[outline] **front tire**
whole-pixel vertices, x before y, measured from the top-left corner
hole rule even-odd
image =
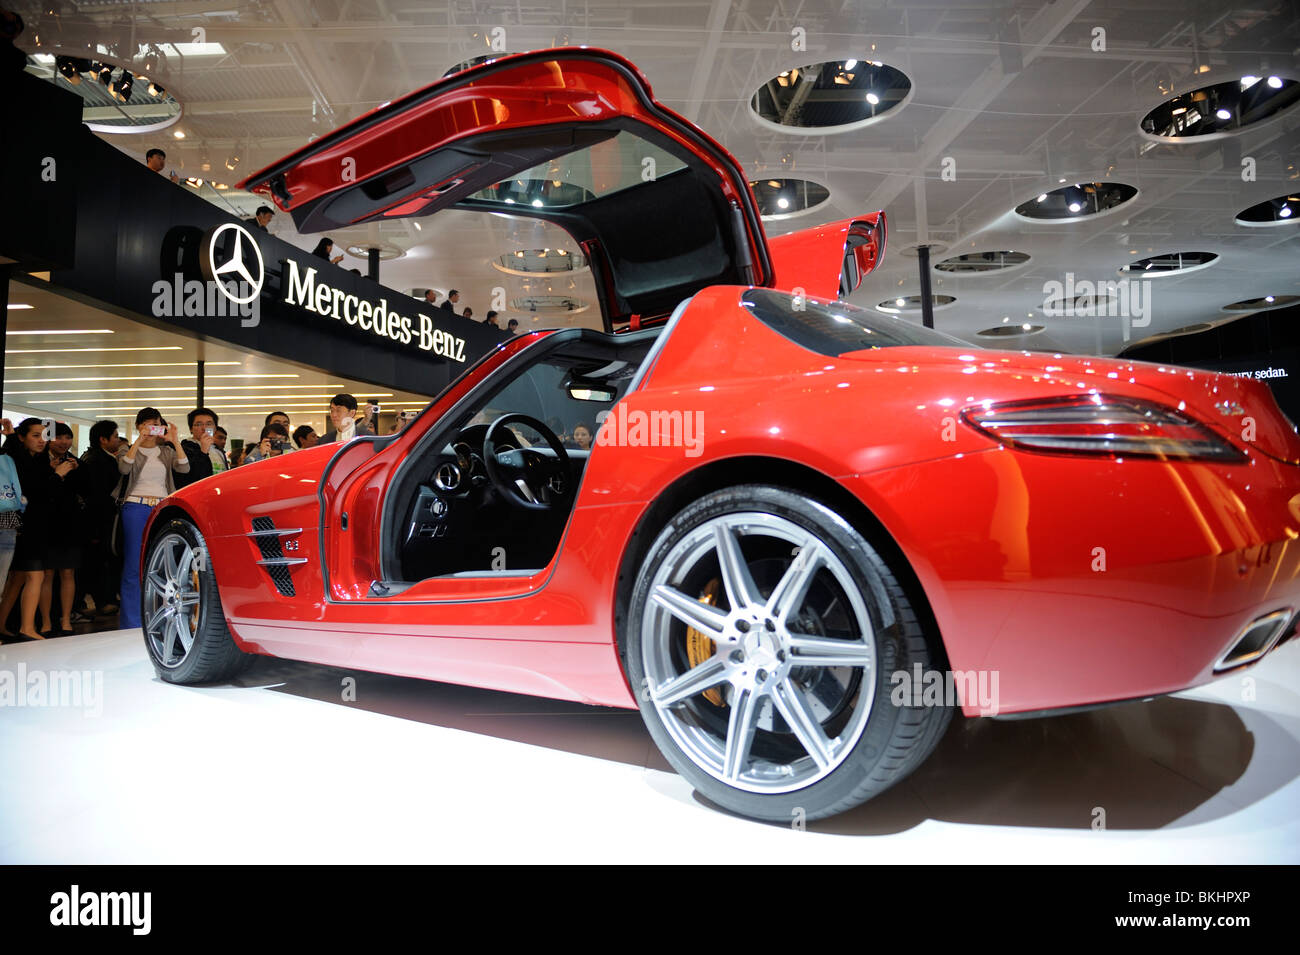
[[[157,530],[147,545],[142,584],[141,620],[146,648],[160,680],[178,684],[198,684],[229,680],[247,667],[255,657],[240,650],[231,636],[221,607],[216,580],[202,535],[192,523],[176,518]]]
[[[872,798],[910,773],[933,750],[952,716],[949,706],[898,706],[891,698],[891,674],[928,670],[939,657],[938,637],[926,634],[891,565],[850,523],[826,505],[783,488],[747,484],[711,493],[684,508],[663,529],[642,563],[629,608],[625,664],[647,727],[666,758],[704,797],[727,810],[758,819],[789,822],[831,816]]]

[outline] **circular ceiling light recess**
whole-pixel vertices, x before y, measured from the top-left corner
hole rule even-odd
[[[1122,183],[1085,182],[1062,186],[1039,195],[1017,206],[1014,211],[1018,216],[1033,221],[1072,221],[1107,213],[1135,198],[1138,193],[1137,187]]]
[[[385,242],[381,242],[373,246],[379,250],[379,260],[384,261],[402,257],[407,253],[401,247]],[[346,246],[346,252],[351,256],[368,261],[371,244],[354,243]]]
[[[1117,316],[1119,301],[1114,295],[1085,293],[1072,298],[1061,297],[1044,302],[1041,308],[1043,314],[1049,317],[1082,317]]]
[[[818,183],[801,179],[784,178],[755,180],[750,182],[762,219],[777,220],[809,212],[829,201],[830,193],[826,187]]]
[[[1001,338],[1033,335],[1043,331],[1045,326],[1038,324],[1023,323],[994,326],[976,332],[976,336],[992,338]]]
[[[1230,134],[1275,116],[1300,101],[1300,82],[1276,76],[1247,75],[1239,79],[1203,87],[1172,97],[1151,110],[1140,122],[1142,132],[1158,140],[1181,141]]]
[[[27,56],[26,71],[75,93],[83,100],[83,123],[93,131],[116,134],[129,133],[153,133],[173,125],[180,119],[183,111],[180,103],[155,76],[97,58],[42,54]],[[145,65],[157,68],[157,60],[146,56]]]
[[[1300,295],[1270,295],[1262,297],[1239,301],[1222,307],[1227,311],[1258,311],[1285,307],[1300,302]]]
[[[515,311],[553,313],[561,312],[570,314],[580,312],[588,308],[589,304],[584,300],[572,296],[550,295],[529,295],[510,299],[510,308]]]
[[[962,254],[939,262],[933,267],[939,271],[957,274],[983,273],[1019,267],[1030,260],[1030,254],[1008,250]]]
[[[561,249],[542,248],[544,249],[523,249],[503,254],[493,261],[493,266],[503,272],[522,275],[567,273],[579,271],[587,268],[587,261],[582,254]]]
[[[921,311],[923,302],[921,295],[908,295],[889,299],[877,304],[877,310],[892,314]],[[937,309],[952,305],[956,300],[954,296],[941,294],[931,295],[933,309]]]
[[[1147,277],[1155,277],[1174,274],[1181,274],[1206,268],[1219,258],[1218,254],[1207,252],[1171,252],[1140,259],[1119,268],[1120,274]]]
[[[1235,219],[1237,224],[1250,227],[1273,226],[1292,224],[1300,220],[1300,193],[1293,193],[1256,204],[1238,213]]]
[[[820,63],[787,70],[770,79],[751,96],[750,109],[760,123],[784,131],[793,127],[809,133],[836,133],[861,128],[902,107],[914,91],[911,81],[904,73],[879,61],[847,59]]]

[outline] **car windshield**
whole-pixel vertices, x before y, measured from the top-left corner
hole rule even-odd
[[[832,357],[855,351],[900,346],[936,346],[970,348],[968,343],[907,320],[877,313],[841,302],[823,303],[765,289],[750,289],[742,295],[741,302],[762,322],[788,339],[815,352]]]
[[[465,201],[466,206],[486,202],[503,206],[524,205],[535,208],[556,208],[578,205],[674,174],[686,168],[686,163],[664,149],[633,133],[621,131],[607,139],[540,164],[470,195]]]

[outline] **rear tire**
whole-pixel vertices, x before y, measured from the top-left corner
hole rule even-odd
[[[141,591],[141,617],[146,649],[160,680],[185,685],[227,681],[247,668],[256,656],[242,652],[232,639],[221,607],[215,575],[202,535],[190,521],[175,519],[155,531],[147,545]]]
[[[665,526],[642,562],[628,612],[625,665],[649,731],[668,761],[706,798],[725,809],[756,819],[787,822],[831,816],[864,802],[901,780],[932,752],[952,717],[950,706],[898,705],[891,699],[894,672],[928,671],[943,657],[937,634],[926,633],[890,562],[844,518],[826,505],[783,488],[746,484],[714,492],[686,506]]]

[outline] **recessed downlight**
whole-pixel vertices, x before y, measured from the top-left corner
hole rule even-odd
[[[994,338],[1021,337],[1036,334],[1043,331],[1046,326],[1030,323],[1022,323],[1020,324],[1009,324],[990,327],[976,332],[976,336]]]
[[[1209,252],[1184,252],[1180,251],[1160,254],[1136,260],[1118,269],[1121,274],[1143,277],[1156,277],[1175,274],[1181,274],[1206,268],[1219,258],[1218,254]]]
[[[1142,132],[1153,138],[1161,140],[1184,141],[1232,133],[1268,119],[1295,105],[1300,98],[1300,82],[1282,77],[1247,75],[1238,79],[1206,86],[1169,98],[1150,111],[1140,122]]]
[[[1026,253],[1008,250],[961,254],[944,260],[936,264],[934,268],[939,271],[957,274],[969,274],[990,272],[1017,267],[1029,261],[1030,255]]]
[[[506,273],[522,275],[567,273],[585,270],[588,264],[586,258],[581,253],[562,249],[545,248],[535,249],[520,249],[505,253],[491,262],[495,268]]]
[[[1124,183],[1106,182],[1082,182],[1059,187],[1021,203],[1014,211],[1020,217],[1035,221],[1073,221],[1106,213],[1134,199],[1138,193],[1137,188]]]
[[[878,61],[863,59],[848,59],[818,63],[786,70],[768,80],[751,97],[750,110],[760,123],[785,131],[793,127],[809,133],[835,133],[861,128],[900,108],[910,98],[913,88],[911,80],[901,71]]]
[[[818,183],[807,180],[792,178],[754,180],[750,182],[761,216],[768,220],[778,220],[812,211],[830,200],[830,190]]]
[[[1258,203],[1239,212],[1235,218],[1237,224],[1249,227],[1265,227],[1289,225],[1300,221],[1300,192],[1294,192]]]
[[[1255,298],[1243,300],[1223,306],[1225,311],[1258,311],[1285,307],[1300,302],[1300,295],[1269,295]]]
[[[589,307],[589,303],[582,299],[573,296],[551,295],[526,295],[510,299],[510,308],[514,311],[548,313],[554,314],[559,313],[572,314],[583,311]]]
[[[1119,301],[1116,296],[1106,293],[1084,293],[1071,298],[1061,297],[1045,301],[1040,309],[1046,317],[1077,317],[1118,316]]]
[[[922,311],[923,299],[921,295],[906,295],[893,298],[881,302],[876,305],[877,310],[892,314],[912,312]],[[936,309],[952,305],[956,300],[955,296],[940,294],[931,295],[932,307]]]

